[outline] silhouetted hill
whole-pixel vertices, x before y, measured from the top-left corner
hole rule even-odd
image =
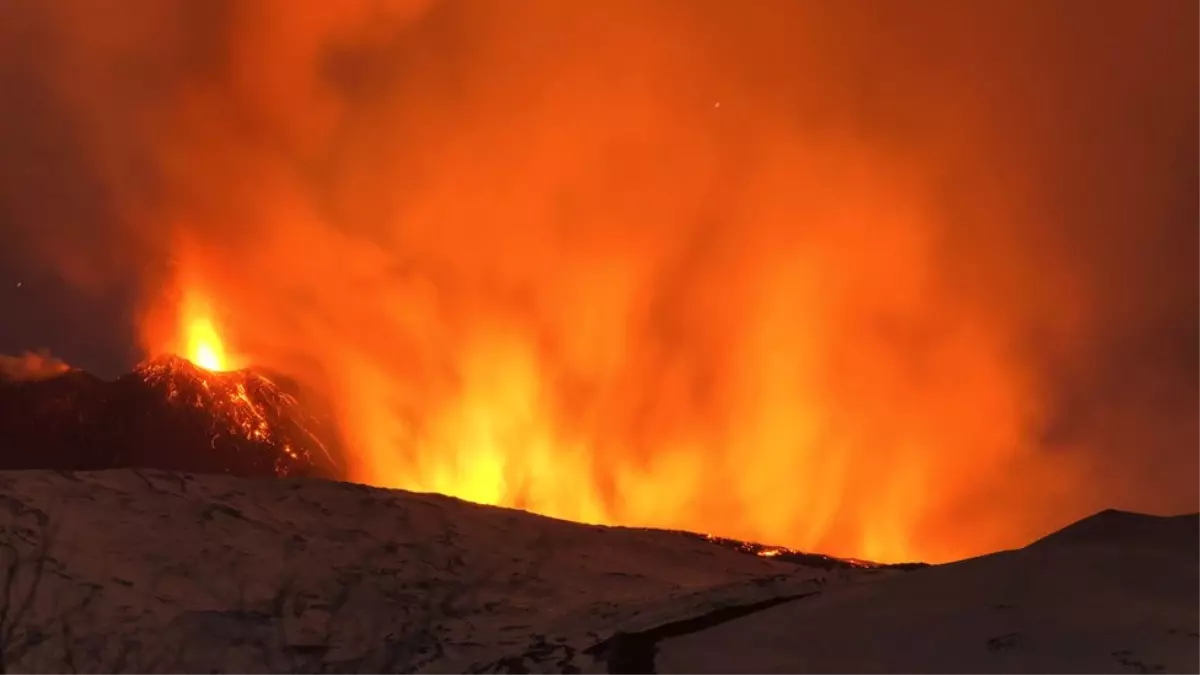
[[[1030,547],[1094,544],[1110,545],[1117,543],[1132,546],[1166,547],[1187,550],[1200,551],[1200,513],[1165,517],[1108,509],[1076,522],[1033,543]]]

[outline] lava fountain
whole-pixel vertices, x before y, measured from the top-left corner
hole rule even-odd
[[[196,318],[189,323],[186,330],[188,335],[186,352],[187,358],[197,365],[208,370],[216,372],[227,370],[224,348],[219,336],[208,318]]]
[[[179,338],[177,342],[179,349],[177,355],[187,359],[200,368],[214,372],[221,372],[235,369],[216,326],[210,302],[200,293],[192,289],[186,289],[179,305]]]
[[[211,449],[241,456],[237,460],[278,476],[303,475],[340,476],[339,460],[333,447],[336,443],[327,423],[301,402],[300,392],[279,385],[278,381],[234,356],[218,328],[220,320],[209,295],[194,281],[179,283],[177,292],[163,295],[164,302],[148,315],[142,326],[148,358],[136,367],[134,375],[179,411],[184,411],[194,420],[203,420]]]

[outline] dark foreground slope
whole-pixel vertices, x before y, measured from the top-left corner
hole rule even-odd
[[[1158,517],[1107,510],[1061,530],[1022,549],[925,569],[871,583],[858,583],[659,643],[656,662],[659,672],[1136,672],[1200,672],[1200,521],[1197,516]]]

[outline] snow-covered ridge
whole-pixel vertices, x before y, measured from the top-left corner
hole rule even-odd
[[[1160,517],[1109,510],[1079,521],[1026,547],[892,576],[875,583],[854,583],[793,603],[788,603],[702,630],[659,641],[655,664],[657,672],[942,672],[1113,673],[1200,672],[1200,519],[1195,515]]]
[[[1143,555],[1125,555],[1121,543],[1042,543],[1020,551],[913,571],[833,566],[827,569],[741,552],[686,533],[588,526],[446,498],[311,479],[255,479],[122,469],[96,473],[0,472],[0,646],[6,671],[100,672],[555,672],[651,670],[790,671],[811,667],[827,672],[891,664],[923,670],[948,666],[978,670],[1043,670],[1054,650],[1015,628],[970,618],[1013,596],[1019,604],[1004,617],[1038,617],[1034,624],[1076,636],[1069,649],[1097,655],[1119,672],[1129,663],[1194,669],[1197,593],[1185,595],[1197,577],[1196,557],[1170,543]],[[936,635],[946,622],[983,637],[962,638],[966,656],[948,659]],[[1119,600],[1138,610],[1138,622],[1115,619],[1098,611]],[[926,641],[886,643],[891,619]],[[1057,579],[1065,568],[1074,576],[1069,584]],[[1105,644],[1086,642],[1098,631]],[[1176,525],[1166,539],[1189,530]],[[991,636],[1005,644],[990,650]]]
[[[14,578],[0,631],[7,670],[86,671],[458,671],[496,667],[546,643],[588,668],[583,651],[618,630],[671,619],[729,600],[760,599],[810,584],[826,574],[724,549],[682,534],[585,526],[447,498],[308,479],[270,480],[125,470],[94,473],[0,472],[0,533],[5,539],[3,572]]]

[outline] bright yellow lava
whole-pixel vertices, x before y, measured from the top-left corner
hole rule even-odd
[[[186,320],[186,358],[199,367],[212,371],[224,371],[229,369],[227,356],[222,342],[211,320],[206,317],[199,317]]]

